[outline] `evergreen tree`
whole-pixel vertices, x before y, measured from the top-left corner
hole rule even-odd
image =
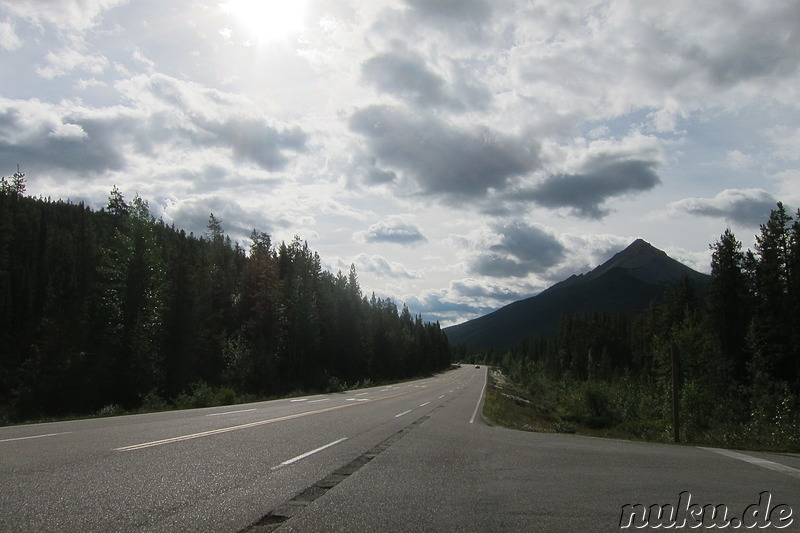
[[[746,364],[748,357],[746,346],[747,332],[750,320],[751,299],[744,269],[745,257],[741,249],[742,245],[735,237],[730,229],[726,229],[717,242],[712,245],[711,278],[708,294],[708,308],[710,320],[720,344],[723,353],[733,366],[736,379],[741,383],[746,379]]]
[[[754,371],[765,372],[769,375],[782,380],[798,381],[798,346],[792,344],[793,332],[798,326],[797,316],[792,315],[793,304],[790,299],[790,289],[791,241],[790,230],[792,219],[787,213],[782,203],[778,202],[777,209],[772,210],[767,224],[762,224],[755,245],[757,255],[753,255],[748,262],[754,284],[755,299],[754,314],[750,336],[750,345],[757,360],[753,365]]]

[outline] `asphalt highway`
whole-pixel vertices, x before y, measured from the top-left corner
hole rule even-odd
[[[781,531],[800,531],[800,455],[751,453],[549,434],[525,433],[487,426],[480,415],[487,370],[467,366],[432,378],[357,391],[215,408],[0,428],[0,532],[208,531],[213,532],[334,531],[619,531],[624,505],[679,505],[690,494],[693,505],[725,505],[729,516],[739,520],[750,510],[760,526],[772,515],[772,525],[786,525]]]

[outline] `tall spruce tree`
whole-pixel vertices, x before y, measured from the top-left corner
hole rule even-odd
[[[749,261],[755,294],[754,314],[751,331],[750,343],[756,357],[755,365],[775,378],[797,382],[798,372],[798,352],[800,348],[792,343],[792,333],[798,326],[798,317],[792,313],[793,306],[790,295],[791,236],[790,232],[792,220],[782,203],[778,202],[777,209],[772,210],[768,222],[760,226],[760,234],[756,236],[756,253]]]
[[[740,382],[745,381],[747,374],[746,362],[748,358],[746,343],[747,332],[751,316],[751,296],[748,289],[747,277],[744,272],[745,255],[742,251],[742,243],[738,241],[730,229],[726,229],[717,242],[710,246],[712,251],[711,270],[711,280],[709,286],[707,303],[710,320],[724,357],[732,364],[735,378]]]

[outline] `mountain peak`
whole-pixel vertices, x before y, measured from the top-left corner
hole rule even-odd
[[[688,276],[691,280],[700,274],[687,266],[671,258],[663,251],[653,246],[645,240],[638,238],[622,251],[616,254],[609,260],[587,274],[586,279],[593,279],[613,269],[621,269],[626,271],[632,276],[648,284],[675,283]]]
[[[665,253],[642,239],[636,239],[629,246],[595,269],[585,274],[574,275],[552,286],[535,296],[517,301],[481,317],[444,329],[452,344],[462,343],[478,347],[509,347],[526,337],[544,334],[548,335],[556,333],[561,316],[566,314],[607,313],[635,313],[644,309],[655,299],[661,296],[666,286],[679,282],[688,277],[691,283],[699,288],[704,287],[709,277],[671,258]]]
[[[604,263],[588,273],[569,277],[535,296],[509,304],[487,315],[444,329],[452,344],[462,343],[480,347],[505,347],[512,346],[524,338],[536,335],[552,335],[557,331],[560,318],[564,314],[609,313],[635,313],[647,308],[653,300],[662,295],[666,286],[681,281],[687,277],[692,284],[702,289],[707,282],[708,277],[675,260],[643,239],[636,239],[626,248]]]
[[[638,268],[659,258],[668,257],[666,253],[654,247],[650,243],[640,238],[632,242],[627,248],[616,254],[608,261],[596,269],[597,270],[607,267],[611,268],[616,267],[628,269],[633,269]]]

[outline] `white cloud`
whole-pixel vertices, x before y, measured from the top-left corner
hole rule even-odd
[[[0,22],[0,48],[10,51],[12,51],[22,46],[22,41],[15,32],[14,25],[9,22]]]
[[[408,246],[412,246],[420,244],[427,240],[422,231],[418,225],[408,221],[403,217],[393,216],[372,225],[365,231],[356,232],[355,236],[358,241],[368,243],[390,243]]]
[[[58,124],[49,135],[53,137],[79,139],[88,137],[88,135],[84,129],[79,125],[75,124]]]
[[[361,253],[356,256],[353,262],[358,272],[368,272],[380,278],[403,279],[421,279],[425,276],[420,272],[407,269],[403,264],[396,262],[392,262],[388,260],[380,254],[371,254]]]
[[[103,71],[108,65],[108,61],[105,57],[101,55],[82,52],[75,49],[64,49],[57,52],[50,52],[45,56],[46,65],[36,68],[39,75],[45,78],[50,79],[60,76],[64,76],[76,70],[97,74]]]

